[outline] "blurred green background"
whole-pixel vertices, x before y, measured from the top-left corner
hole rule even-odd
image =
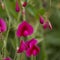
[[[29,2],[28,3],[25,9],[26,9],[26,20],[33,25],[34,29],[36,26],[34,26],[35,24],[39,23],[39,15],[46,16],[47,16],[51,23],[53,27],[53,29],[51,31],[47,29],[48,30],[44,30],[42,33],[41,27],[43,26],[40,27],[39,25],[39,28],[36,33],[35,38],[39,39],[40,41],[42,34],[43,36],[44,41],[43,39],[43,41],[39,43],[40,49],[41,49],[40,54],[35,58],[38,60],[60,60],[60,0],[25,0]],[[8,51],[7,50],[7,55],[11,56],[13,59],[14,56],[16,44],[14,43],[16,43],[15,40],[15,32],[17,28],[18,24],[18,22],[19,24],[21,20],[22,22],[22,15],[17,13],[16,14],[15,7],[16,0],[5,0],[6,4],[7,7],[12,20],[11,21],[11,22],[10,27],[11,25],[10,29],[8,37],[7,49]],[[8,17],[6,12],[4,8],[4,11],[1,6],[1,3],[0,6],[0,17],[4,18],[6,21],[8,26]],[[2,47],[3,43],[0,42],[0,47]],[[6,34],[5,32],[4,36]],[[4,3],[4,0],[3,1]],[[21,17],[18,17],[19,16]],[[20,20],[17,20],[18,19]]]

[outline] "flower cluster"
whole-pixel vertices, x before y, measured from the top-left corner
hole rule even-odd
[[[17,53],[23,53],[21,52],[25,51],[27,56],[30,57],[28,56],[34,55],[35,56],[39,53],[40,49],[37,45],[37,40],[35,39],[30,39],[32,40],[28,40],[24,42],[24,40],[21,40],[20,43],[19,50],[18,48]],[[33,28],[28,22],[24,21],[20,24],[19,25],[16,33],[17,37],[21,37],[22,36],[26,37],[32,34],[34,30],[33,29]]]
[[[44,21],[44,19],[41,15],[40,18],[40,22],[43,26],[44,29],[49,28],[51,30],[52,30],[52,26],[50,22],[51,21],[46,20],[48,21]]]
[[[20,44],[18,50],[17,48],[17,53],[20,53],[25,52],[27,57],[30,57],[31,55],[36,56],[40,51],[40,47],[36,44],[38,44],[38,41],[34,38],[29,39],[31,40],[25,40],[27,41],[21,40],[20,39]],[[24,38],[29,36],[33,34],[34,30],[31,24],[30,24],[26,21],[22,21],[18,26],[16,33],[16,35],[18,38],[23,37],[24,37]],[[52,30],[52,26],[50,22],[51,21],[44,21],[44,19],[41,15],[40,17],[40,22],[42,25],[44,29],[49,28]],[[5,32],[7,30],[6,21],[5,23],[4,19],[0,18],[0,33]],[[16,12],[20,12],[20,7],[18,3],[18,0],[16,0],[16,4],[15,8]],[[22,6],[25,7],[26,7],[27,3],[28,2],[23,2]],[[3,58],[3,60],[11,60],[11,58],[7,57],[8,58]],[[22,13],[24,14],[26,12],[23,11]]]
[[[37,45],[37,40],[33,38],[34,39],[29,40],[28,39],[25,43],[24,40],[22,40],[20,41],[20,45],[17,51],[17,53],[21,53],[25,51],[27,56],[30,57],[31,55],[35,56],[39,53],[40,49]]]
[[[16,0],[16,4],[15,8],[16,12],[20,12],[20,7],[18,3],[18,0]],[[22,5],[24,7],[28,6],[27,5],[27,2],[23,2]]]

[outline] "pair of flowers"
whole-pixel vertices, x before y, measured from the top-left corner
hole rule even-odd
[[[15,8],[16,12],[19,12],[20,11],[20,7],[18,3],[18,0],[16,0],[16,7]],[[24,7],[26,7],[27,3],[28,2],[23,2],[22,5]]]
[[[50,22],[51,21],[46,20],[48,21],[44,21],[44,19],[41,15],[40,18],[40,22],[42,25],[44,29],[50,28],[48,29],[52,30],[52,26]]]
[[[22,53],[24,50],[26,53],[26,54],[28,57],[32,55],[36,56],[39,52],[40,50],[38,46],[37,45],[37,40],[36,39],[33,39],[29,40],[25,42],[23,41],[25,40],[21,40],[19,48],[17,51],[17,53]],[[20,24],[19,24],[18,28],[16,32],[17,37],[21,37],[22,36],[26,37],[30,35],[34,32],[33,28],[28,22],[24,21]],[[5,32],[7,30],[6,21],[5,23],[4,19],[0,18],[0,32]],[[52,26],[49,21],[45,22],[44,21],[43,17],[41,15],[40,19],[40,23],[43,24],[44,29],[45,28],[50,27],[48,28],[52,29]]]
[[[26,54],[29,58],[32,54],[33,55],[35,56],[39,53],[40,49],[37,45],[37,40],[33,38],[30,40],[28,40],[24,42],[24,40],[22,40],[20,41],[20,45],[17,51],[17,53],[27,52],[26,53]],[[16,33],[17,37],[21,37],[22,36],[26,37],[30,35],[34,32],[33,28],[28,22],[24,21],[20,24],[19,25]]]
[[[30,57],[32,55],[36,56],[39,52],[40,50],[40,49],[37,45],[37,40],[33,38],[34,39],[29,40],[25,42],[23,41],[25,40],[21,40],[20,43],[19,50],[18,48],[17,53],[21,53],[25,51],[27,56]],[[34,30],[33,29],[33,28],[30,24],[25,21],[24,20],[21,24],[20,23],[16,32],[17,37],[21,37],[22,36],[26,37],[32,34]],[[5,32],[7,30],[6,21],[5,23],[4,19],[0,18],[0,32]],[[7,58],[2,59],[4,60],[11,60],[11,59],[7,57]]]
[[[20,45],[17,51],[17,53],[20,53],[25,52],[27,57],[30,57],[31,55],[35,56],[39,53],[40,49],[37,45],[37,40],[33,38],[34,39],[28,40],[24,42],[24,40],[22,40],[20,41]]]

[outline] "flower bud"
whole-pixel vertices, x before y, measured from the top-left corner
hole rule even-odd
[[[23,4],[23,7],[26,7],[27,3],[28,2],[23,2],[22,6]]]
[[[45,29],[48,28],[48,22],[45,22],[43,25],[44,30]]]
[[[19,6],[18,1],[16,1],[16,7],[15,8],[16,12],[19,12],[20,11],[20,7]]]
[[[44,23],[44,19],[41,15],[40,17],[40,23],[43,24]]]

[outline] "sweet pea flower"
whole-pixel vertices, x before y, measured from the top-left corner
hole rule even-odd
[[[20,8],[17,0],[16,0],[16,4],[15,8],[16,12],[19,12],[20,10]]]
[[[31,55],[35,56],[39,53],[40,49],[37,45],[32,45],[31,47],[26,50],[26,54],[29,58]]]
[[[37,44],[37,40],[33,38],[34,39],[28,40],[25,42],[27,47],[27,48],[31,48],[30,47]]]
[[[21,40],[20,43],[20,45],[17,51],[17,53],[20,53],[24,52],[25,48],[25,44],[24,40]]]
[[[5,19],[0,18],[0,32],[5,32],[7,30],[6,23],[4,20]]]
[[[33,55],[35,56],[39,53],[40,49],[37,45],[37,40],[33,38],[33,39],[27,41],[26,44],[27,48],[26,46],[26,54],[29,58],[32,54]]]
[[[33,32],[33,28],[28,22],[24,21],[20,24],[19,25],[16,33],[17,37],[21,37],[22,36],[27,37],[27,36],[32,34]]]
[[[3,58],[3,60],[11,60],[11,58],[9,57],[5,57],[7,58]]]
[[[17,51],[17,53],[21,53],[25,51],[28,58],[29,57],[32,55],[36,56],[39,52],[40,50],[40,49],[37,45],[37,40],[33,38],[34,39],[29,40],[25,42],[23,41],[25,40],[21,40],[19,48]]]

